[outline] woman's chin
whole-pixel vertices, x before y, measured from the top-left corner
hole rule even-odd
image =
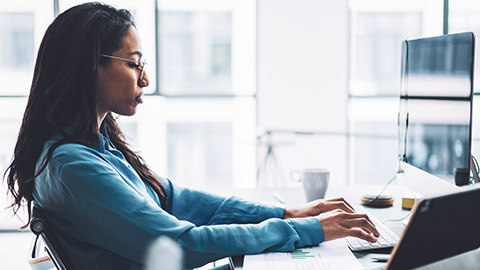
[[[136,114],[136,106],[130,106],[132,107],[127,110],[118,111],[114,111],[114,113],[115,113],[122,116],[132,116]]]

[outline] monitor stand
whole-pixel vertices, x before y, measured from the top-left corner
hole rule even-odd
[[[400,171],[397,175],[397,179],[400,184],[405,186],[409,188],[413,191],[426,197],[431,197],[446,194],[453,192],[458,191],[459,187],[454,184],[447,181],[431,174],[407,163],[400,160]]]

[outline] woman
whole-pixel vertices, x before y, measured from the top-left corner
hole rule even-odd
[[[154,175],[139,156],[129,148],[112,114],[133,115],[142,100],[142,88],[148,85],[149,81],[142,58],[142,51],[136,28],[129,12],[98,3],[87,3],[72,8],[59,15],[48,28],[39,49],[29,98],[16,145],[13,160],[7,171],[9,190],[14,198],[13,208],[17,209],[26,202],[29,212],[33,203],[45,212],[61,243],[77,269],[141,269],[144,252],[149,243],[158,236],[165,235],[175,239],[185,252],[185,267],[193,267],[230,255],[258,253],[265,251],[287,251],[345,236],[355,236],[374,242],[378,233],[366,215],[358,214],[343,200],[320,201],[293,210],[247,202],[237,198],[224,198],[176,186],[172,181]]]

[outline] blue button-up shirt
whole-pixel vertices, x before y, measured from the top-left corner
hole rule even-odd
[[[108,139],[100,135],[99,142],[90,147],[79,144],[63,144],[54,151],[51,159],[45,169],[36,179],[33,193],[35,205],[43,209],[66,252],[77,269],[138,269],[142,267],[145,251],[151,241],[164,234],[177,241],[184,251],[185,267],[195,267],[226,256],[259,253],[265,251],[289,251],[299,247],[314,245],[322,242],[324,238],[322,227],[316,218],[282,219],[284,208],[245,201],[239,198],[231,197],[227,198],[176,186],[171,180],[160,178],[166,189],[168,198],[166,205],[162,208],[159,198],[150,186],[146,185],[119,151],[111,147]],[[60,138],[56,137],[45,144],[43,153],[37,164],[38,169],[49,147]]]

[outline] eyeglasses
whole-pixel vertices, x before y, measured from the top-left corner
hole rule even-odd
[[[113,56],[110,55],[100,54],[100,56],[114,59],[126,61],[134,63],[134,68],[135,68],[141,71],[140,75],[139,80],[142,80],[144,73],[145,69],[146,61],[142,61],[142,62],[130,59]]]

